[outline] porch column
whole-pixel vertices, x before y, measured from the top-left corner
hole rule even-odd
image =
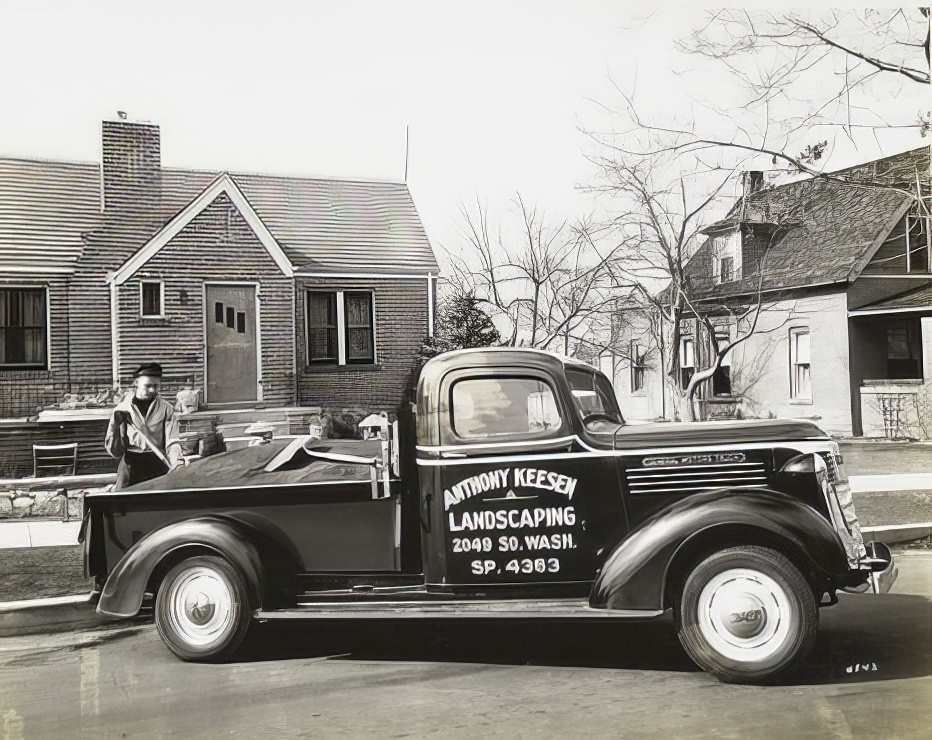
[[[927,383],[932,383],[932,317],[921,317],[921,336],[923,359],[923,380]]]

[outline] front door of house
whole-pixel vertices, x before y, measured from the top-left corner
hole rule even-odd
[[[254,402],[258,401],[257,335],[256,307],[256,285],[227,285],[213,284],[206,286],[205,324],[206,322],[206,403],[210,405]]]

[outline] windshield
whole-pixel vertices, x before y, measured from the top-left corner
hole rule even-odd
[[[574,403],[584,423],[599,421],[623,424],[623,419],[615,398],[613,388],[605,376],[600,373],[574,369],[566,371],[566,375],[571,391]]]

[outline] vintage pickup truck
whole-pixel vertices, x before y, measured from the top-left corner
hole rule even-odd
[[[219,660],[236,651],[253,620],[336,618],[497,618],[595,620],[657,617],[672,608],[677,636],[690,659],[725,682],[769,682],[802,660],[815,642],[819,607],[837,603],[836,590],[884,592],[896,576],[889,548],[863,543],[838,446],[812,422],[785,420],[632,425],[624,422],[608,378],[584,363],[531,349],[481,349],[446,353],[427,362],[419,378],[416,399],[377,440],[283,439],[207,458],[127,490],[88,494],[82,532],[87,569],[99,588],[98,614],[108,617],[130,617],[154,597],[154,623],[169,649],[185,660]]]

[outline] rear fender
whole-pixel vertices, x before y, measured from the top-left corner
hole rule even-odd
[[[253,523],[241,520],[234,515],[214,515],[194,518],[174,523],[153,531],[129,548],[110,573],[102,589],[96,612],[102,616],[120,618],[133,616],[138,612],[151,579],[159,566],[187,549],[213,552],[231,562],[243,575],[252,590],[253,602],[260,605],[282,595],[282,581],[288,579],[293,585],[293,577],[301,567],[295,555],[277,539],[273,540]]]
[[[683,560],[701,553],[739,544],[768,544],[784,548],[788,556],[805,558],[809,566],[824,575],[845,574],[849,568],[842,543],[830,524],[812,508],[786,494],[768,490],[717,490],[686,497],[650,518],[633,531],[612,550],[598,576],[590,596],[590,605],[597,608],[657,610],[669,607],[664,598],[669,580]]]

